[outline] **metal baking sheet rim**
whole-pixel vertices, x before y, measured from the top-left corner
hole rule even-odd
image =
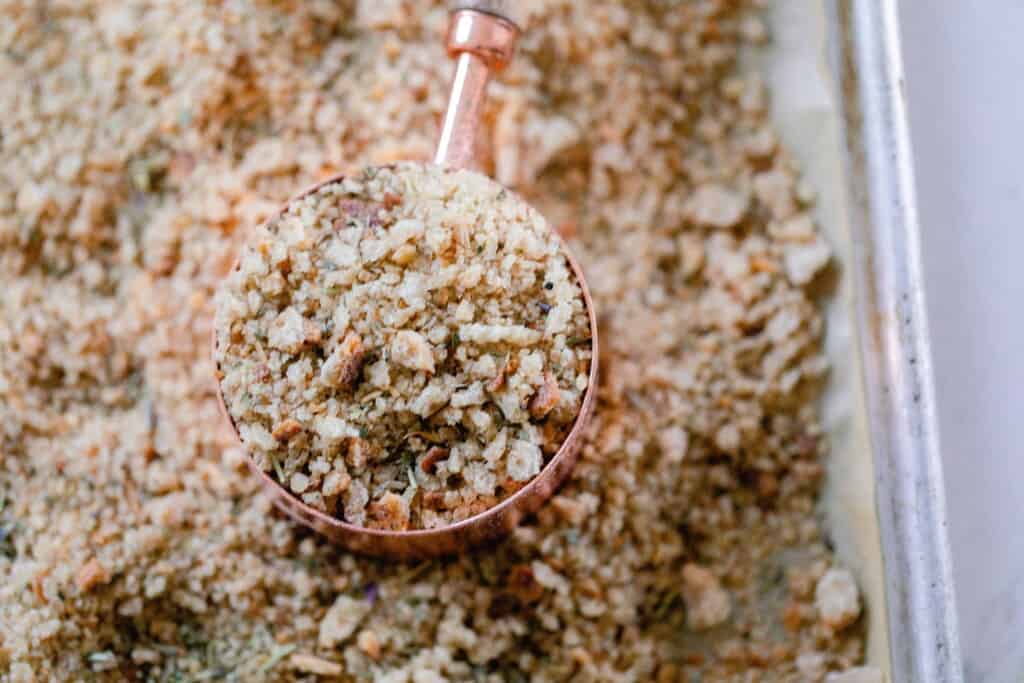
[[[848,209],[854,252],[854,283],[869,434],[873,453],[877,512],[884,567],[890,673],[892,682],[953,683],[963,680],[949,546],[920,251],[920,237],[913,178],[896,2],[892,0],[827,0],[831,71],[840,92],[844,164],[849,186]]]

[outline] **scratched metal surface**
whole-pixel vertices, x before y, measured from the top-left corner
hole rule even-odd
[[[896,6],[894,0],[832,0],[827,4],[830,32],[830,65],[840,93],[845,168],[849,195],[848,210],[855,255],[850,276],[854,280],[866,413],[875,468],[876,503],[883,558],[890,675],[895,682],[955,683],[963,680],[946,521],[946,515],[922,270]]]

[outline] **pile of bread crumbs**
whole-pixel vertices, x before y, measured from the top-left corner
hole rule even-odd
[[[398,566],[347,555],[271,511],[218,413],[209,348],[213,292],[250,229],[302,185],[360,165],[430,157],[450,69],[442,47],[447,11],[437,3],[390,0],[1,1],[0,12],[0,228],[0,679],[7,681],[490,681],[881,681],[879,672],[863,666],[863,604],[849,571],[837,566],[814,506],[828,451],[814,401],[827,368],[820,348],[821,316],[806,289],[830,257],[809,215],[814,178],[804,181],[767,120],[767,94],[756,76],[736,71],[738,48],[767,39],[756,0],[523,0],[529,20],[518,58],[493,88],[488,111],[489,172],[521,193],[570,239],[588,274],[600,315],[602,350],[598,413],[573,479],[538,516],[493,550],[446,561]]]

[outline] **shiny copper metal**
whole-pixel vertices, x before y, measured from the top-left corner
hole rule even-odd
[[[513,57],[519,31],[515,24],[495,15],[473,10],[460,10],[452,14],[446,44],[450,56],[456,58],[456,67],[452,82],[449,101],[434,160],[436,164],[460,168],[469,168],[473,164],[480,117],[491,72],[503,69]]]
[[[538,509],[566,479],[578,459],[587,427],[595,407],[598,375],[598,347],[597,322],[592,299],[580,266],[563,244],[563,252],[581,288],[588,315],[592,347],[587,389],[584,394],[580,411],[565,441],[537,476],[514,494],[482,513],[447,527],[396,532],[355,526],[308,506],[248,459],[249,468],[259,477],[277,506],[295,520],[310,527],[348,549],[358,553],[395,559],[427,558],[458,553],[509,533],[525,517]],[[490,60],[510,58],[514,40],[509,39],[508,27],[517,32],[514,25],[495,16],[464,10],[453,14],[453,27],[469,25],[464,35],[457,30],[450,32],[449,44],[455,43],[460,58],[471,57],[464,82],[469,83],[471,92],[456,97],[456,87],[460,81],[458,67],[446,123],[450,118],[453,127],[447,137],[443,134],[438,152],[439,160],[455,170],[472,162],[472,145],[457,147],[452,142],[464,141],[477,126],[487,73],[472,76],[478,62],[485,70],[501,63]],[[278,216],[293,202],[328,184],[342,180],[344,175],[326,179],[307,189],[282,207]],[[224,402],[219,380],[216,392],[221,411],[241,444],[238,430]],[[487,18],[483,24],[476,15],[467,25],[466,12]],[[493,50],[484,49],[487,35],[493,38]],[[214,332],[212,342],[215,359],[217,342]],[[473,46],[473,52],[459,52]]]
[[[498,71],[506,67],[513,57],[520,33],[518,27],[510,21],[498,15],[471,9],[463,9],[452,13],[446,40],[446,47],[451,57],[456,57],[463,53],[471,53],[481,58],[489,68]]]

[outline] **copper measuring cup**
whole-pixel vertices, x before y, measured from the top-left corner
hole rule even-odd
[[[566,479],[578,459],[585,428],[593,412],[596,393],[598,346],[596,318],[590,293],[579,264],[562,244],[563,252],[581,288],[588,316],[592,345],[589,381],[579,412],[565,440],[539,474],[518,491],[482,513],[444,527],[403,531],[372,529],[350,524],[305,504],[247,457],[250,468],[260,478],[277,506],[295,520],[317,531],[349,550],[363,554],[396,559],[426,558],[457,553],[510,532],[526,516],[536,511]],[[505,2],[461,2],[451,14],[446,43],[449,55],[457,59],[447,111],[443,123],[434,163],[455,169],[470,167],[474,161],[478,126],[490,74],[505,67],[512,58],[520,30],[504,9]],[[241,444],[238,430],[227,408],[218,381],[217,393],[221,411]],[[338,175],[318,183],[294,198],[299,199],[324,185],[340,181],[344,176]],[[214,332],[213,344],[216,351],[217,340]]]

